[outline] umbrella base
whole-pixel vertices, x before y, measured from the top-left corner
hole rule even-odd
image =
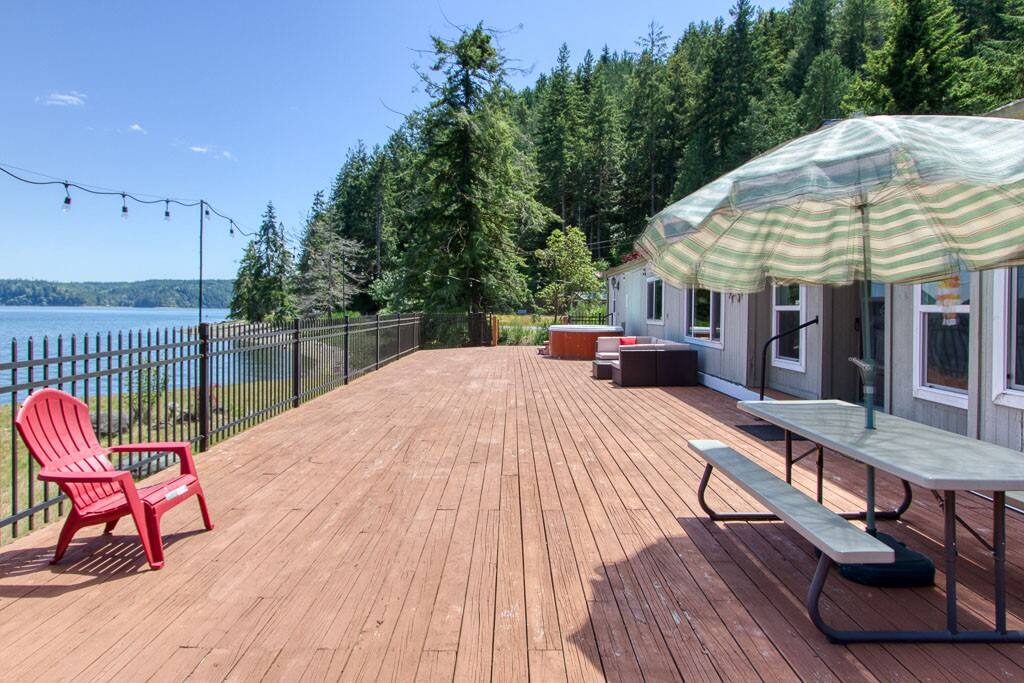
[[[910,587],[924,587],[934,585],[935,565],[927,556],[909,548],[902,542],[886,534],[878,533],[876,538],[895,550],[895,561],[890,564],[837,564],[839,574],[849,580],[866,586],[903,588]]]

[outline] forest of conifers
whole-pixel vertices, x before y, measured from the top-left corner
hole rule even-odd
[[[553,231],[576,225],[582,232],[595,262],[617,263],[653,213],[763,151],[820,126],[825,121],[854,114],[978,114],[1024,96],[1024,0],[796,0],[785,10],[760,10],[746,0],[738,0],[725,18],[687,26],[652,25],[632,46],[599,46],[580,55],[559,50],[555,67],[521,91],[507,86],[506,58],[529,62],[535,55],[504,55],[479,25],[447,39],[434,38],[434,53],[423,70],[428,98],[381,146],[352,146],[330,190],[316,194],[292,276],[282,241],[275,240],[273,216],[247,255],[251,277],[273,271],[279,288],[290,282],[291,294],[277,303],[328,311],[353,304],[358,308],[492,310],[544,305],[534,294],[561,274],[541,270],[535,255]]]

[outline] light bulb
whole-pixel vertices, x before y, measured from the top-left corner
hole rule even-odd
[[[128,208],[124,199],[124,194],[123,197],[123,204],[122,208],[121,215],[122,220],[127,221],[128,219]]]
[[[165,201],[165,205],[164,220],[169,222],[171,219],[171,215],[169,209],[169,202]]]
[[[72,200],[70,196],[67,183],[64,183],[64,186],[66,194],[62,204],[62,211],[65,213],[69,212],[71,209]]]

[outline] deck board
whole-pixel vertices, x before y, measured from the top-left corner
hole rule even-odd
[[[1024,678],[1024,649],[1019,646],[830,645],[809,621],[801,604],[816,563],[812,547],[780,524],[710,523],[700,511],[695,492],[704,464],[684,445],[689,438],[720,438],[782,477],[782,443],[762,443],[736,427],[750,422],[731,399],[704,388],[619,388],[590,378],[588,363],[545,359],[526,347],[418,352],[219,444],[196,458],[217,529],[202,531],[197,507],[186,503],[166,516],[167,564],[160,572],[149,571],[127,519],[111,537],[86,529],[58,567],[47,564],[59,529],[54,524],[0,549],[0,680],[439,680],[771,680],[1003,680]],[[837,624],[937,626],[944,620],[941,570],[934,589],[870,590],[834,578],[821,607]],[[991,623],[991,559],[976,540],[960,536],[961,624]],[[881,522],[880,527],[939,560],[942,516],[928,492],[915,490],[915,503],[902,523]],[[863,506],[862,468],[829,454],[824,502],[835,509]],[[1011,627],[1024,623],[1024,518],[1008,518],[1008,596]],[[724,480],[714,480],[708,498],[724,510],[749,509],[754,501]],[[958,509],[981,530],[991,527],[985,502],[966,498]],[[813,464],[798,464],[794,483],[810,494],[815,489]],[[895,481],[881,479],[880,498],[893,503],[900,493]]]

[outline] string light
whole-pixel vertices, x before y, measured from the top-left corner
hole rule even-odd
[[[116,191],[59,179],[31,170],[0,164],[0,172],[20,182],[38,186],[55,185],[62,186],[65,191],[65,196],[61,204],[62,212],[69,212],[72,205],[72,198],[70,194],[70,187],[91,194],[101,196],[120,196],[122,200],[122,220],[128,220],[127,199],[140,204],[157,204],[161,202],[165,203],[164,219],[170,221],[170,203],[187,208],[203,205],[203,218],[208,221],[214,214],[229,222],[232,236],[235,231],[250,238],[255,232],[246,231],[233,219],[210,206],[209,202],[197,200],[186,200],[156,197],[123,191]],[[10,169],[39,176],[49,180],[33,180],[20,175]]]

